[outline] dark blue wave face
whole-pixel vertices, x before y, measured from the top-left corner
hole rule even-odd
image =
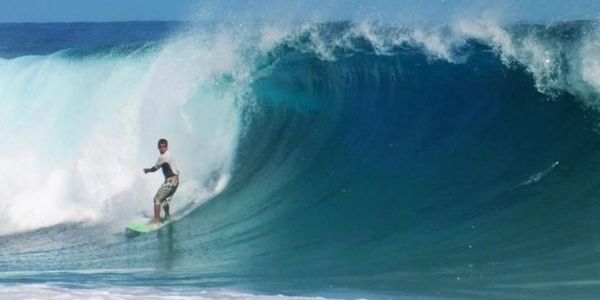
[[[283,57],[270,77],[259,80],[252,86],[258,99],[258,113],[253,109],[251,125],[239,149],[237,177],[229,191],[197,214],[199,219],[211,214],[223,216],[223,220],[241,220],[230,229],[243,237],[254,236],[239,251],[248,273],[275,277],[284,288],[293,288],[299,281],[317,289],[325,289],[328,285],[345,288],[377,289],[451,296],[508,297],[521,289],[545,297],[585,294],[590,290],[569,287],[570,283],[595,277],[599,272],[586,266],[594,261],[593,246],[599,239],[586,235],[597,226],[595,188],[580,190],[581,183],[593,181],[595,172],[597,137],[586,118],[594,114],[581,108],[570,95],[564,95],[552,101],[535,89],[532,77],[520,68],[506,68],[492,52],[477,49],[464,64],[431,61],[418,49],[407,49],[392,56],[376,56],[367,52],[330,63],[292,53]],[[551,288],[557,282],[567,282],[559,289]]]
[[[382,56],[367,47],[329,61],[285,45],[272,52],[268,75],[259,77],[250,84],[253,102],[245,111],[246,124],[238,147],[233,177],[225,191],[164,231],[131,239],[115,236],[110,242],[98,237],[102,228],[65,225],[1,238],[0,266],[7,271],[117,269],[126,271],[85,274],[67,272],[3,275],[0,282],[63,282],[206,287],[230,287],[278,293],[322,295],[337,291],[352,291],[344,297],[363,295],[418,296],[497,299],[593,299],[598,292],[598,232],[600,228],[598,194],[599,139],[594,129],[598,112],[585,107],[582,100],[564,91],[552,99],[538,91],[533,77],[523,66],[506,66],[490,47],[471,41],[461,50],[468,54],[461,64],[433,59],[417,46],[404,46]]]

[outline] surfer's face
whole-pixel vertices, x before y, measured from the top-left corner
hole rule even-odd
[[[164,154],[167,150],[168,148],[167,144],[159,144],[158,147],[160,154]]]

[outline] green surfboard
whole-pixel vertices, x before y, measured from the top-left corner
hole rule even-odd
[[[151,223],[150,221],[140,222],[133,223],[128,226],[127,225],[126,231],[129,233],[138,234],[142,234],[152,232],[157,230],[172,222],[169,220],[164,220],[159,223]]]

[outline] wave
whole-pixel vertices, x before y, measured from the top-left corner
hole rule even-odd
[[[587,282],[593,275],[594,242],[595,216],[600,208],[595,202],[597,151],[596,23],[592,22],[502,26],[481,20],[442,27],[407,28],[381,24],[347,22],[310,24],[289,28],[266,25],[257,30],[241,27],[188,28],[171,37],[126,51],[82,51],[75,49],[42,56],[23,56],[0,60],[0,97],[3,101],[0,162],[14,172],[0,174],[0,190],[9,191],[0,216],[8,222],[1,234],[34,231],[0,237],[7,252],[0,260],[7,270],[103,268],[151,268],[189,271],[193,279],[286,291],[342,288],[391,291],[417,295],[465,297],[517,298],[524,287],[532,297],[556,298],[587,293],[566,287],[558,293],[551,288],[530,288],[546,282]],[[81,241],[81,226],[69,222],[90,221],[114,227],[116,231],[147,208],[160,177],[141,177],[141,167],[153,163],[155,139],[168,137],[183,169],[183,182],[175,200],[176,209],[191,208],[172,228],[157,239]],[[75,238],[58,246],[42,237],[50,232]],[[9,257],[23,242],[38,245],[20,254],[19,264]],[[187,276],[170,276],[177,284]],[[48,256],[65,250],[52,260]]]

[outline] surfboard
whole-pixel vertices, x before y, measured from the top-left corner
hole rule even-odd
[[[131,224],[127,226],[126,231],[128,233],[138,234],[142,234],[152,232],[157,230],[171,223],[171,220],[163,220],[159,223],[151,223],[150,221],[136,222]]]

